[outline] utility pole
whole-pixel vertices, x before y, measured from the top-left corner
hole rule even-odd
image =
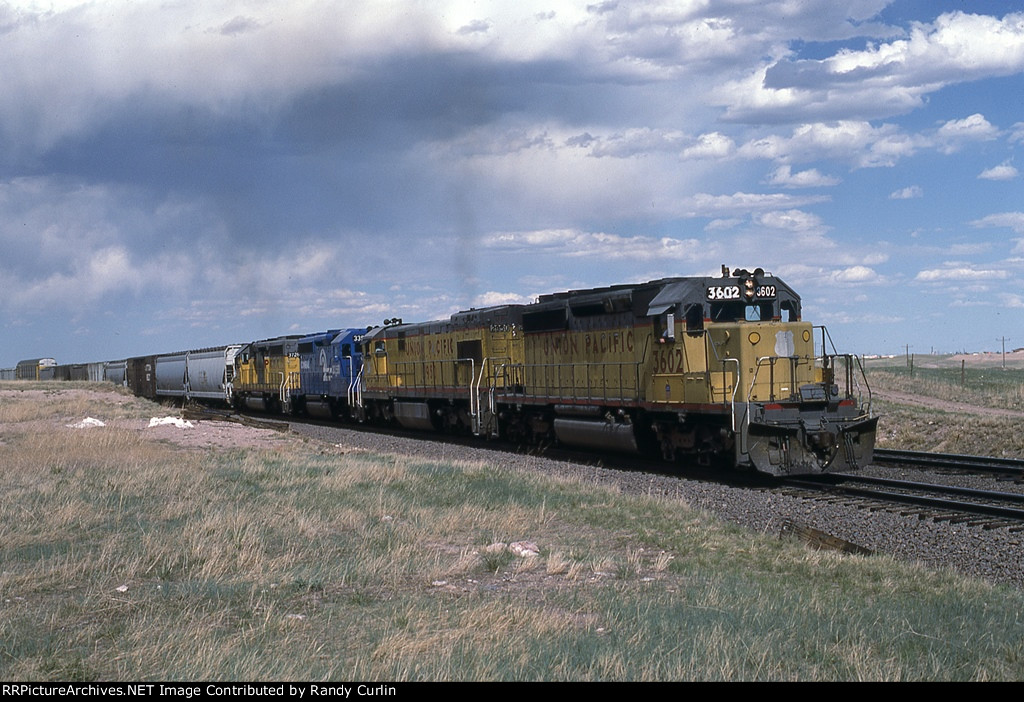
[[[1002,347],[1002,370],[1006,370],[1005,359],[1005,344],[1007,337],[1003,336],[1005,337],[1001,337]]]

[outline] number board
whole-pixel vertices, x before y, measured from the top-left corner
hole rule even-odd
[[[726,286],[709,286],[706,290],[706,298],[713,301],[724,300],[737,300],[741,299],[741,287],[738,285],[730,285]],[[755,290],[755,297],[761,299],[768,299],[776,297],[776,286],[772,285],[760,285]]]

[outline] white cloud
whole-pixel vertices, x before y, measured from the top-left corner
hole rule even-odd
[[[1002,181],[1015,179],[1019,174],[1018,170],[1007,162],[982,171],[978,176],[979,179]]]
[[[832,282],[839,283],[871,283],[880,281],[880,277],[876,271],[869,267],[861,265],[857,265],[847,268],[833,271],[830,277]]]
[[[971,226],[977,228],[1000,227],[1007,227],[1018,233],[1024,233],[1024,212],[1005,212],[990,215],[970,222]]]
[[[477,296],[472,304],[477,307],[486,307],[513,304],[529,304],[535,301],[536,296],[527,296],[516,293],[508,292],[488,291]]]
[[[1012,75],[1024,69],[1024,14],[1009,14],[1002,18],[954,12],[941,15],[932,23],[913,23],[907,37],[880,44],[870,44],[862,51],[843,49],[824,59],[768,61],[745,79],[726,83],[719,92],[727,117],[736,121],[789,121],[796,115],[827,120],[842,115],[859,115],[868,119],[900,114],[921,106],[926,95],[952,84],[989,77]]]
[[[688,139],[681,132],[670,130],[643,128],[627,130],[623,133],[614,134],[603,138],[590,138],[589,143],[591,155],[598,158],[608,156],[622,158],[657,152],[677,152]]]
[[[894,191],[889,195],[889,199],[896,200],[914,199],[923,197],[924,193],[922,187],[915,185],[914,186],[910,186]]]
[[[630,260],[643,261],[669,259],[684,260],[702,260],[714,255],[705,244],[695,239],[678,239],[670,237],[626,236],[597,232],[589,232],[573,229],[494,233],[484,238],[482,245],[487,248],[498,249],[510,253],[529,255],[560,256],[574,258],[599,258],[605,260]]]
[[[744,222],[744,220],[739,218],[724,218],[711,220],[705,227],[705,231],[724,231],[736,228],[738,226]]]
[[[1001,293],[998,296],[1001,307],[1008,309],[1019,309],[1024,308],[1024,296],[1019,294]]]
[[[786,164],[779,167],[766,178],[766,184],[789,188],[822,187],[830,187],[840,184],[842,179],[822,174],[816,168],[793,173],[790,165]]]
[[[939,127],[934,134],[934,142],[940,152],[947,154],[956,153],[965,143],[975,141],[989,141],[997,138],[999,131],[982,115],[977,113],[960,120],[950,120]]]
[[[846,161],[854,168],[891,167],[904,158],[912,156],[923,149],[933,149],[948,155],[958,151],[970,142],[991,141],[999,136],[999,131],[982,114],[974,114],[962,119],[950,120],[933,129],[917,134],[910,134],[894,124],[873,125],[869,122],[849,120],[803,124],[794,127],[790,136],[774,134],[748,141],[738,148],[737,153],[740,157],[752,159],[770,159],[787,165],[792,162],[805,162],[826,159]]]
[[[850,162],[855,167],[893,166],[900,158],[911,155],[927,143],[919,137],[912,137],[902,132],[897,126],[885,124],[876,127],[867,122],[845,120],[836,122],[805,124],[795,127],[789,137],[772,135],[752,140],[742,145],[737,152],[745,158],[762,158],[785,162],[803,162],[824,159],[836,159]]]
[[[825,231],[829,228],[824,225],[822,219],[816,215],[798,210],[790,210],[786,211],[777,211],[761,214],[756,217],[756,223],[767,228],[785,230],[795,232],[816,232],[820,233]]]
[[[946,263],[944,268],[923,270],[917,273],[915,280],[924,282],[947,281],[982,281],[995,279],[1000,280],[1009,278],[1007,270],[978,268],[968,263]]]
[[[724,159],[734,154],[736,146],[732,139],[718,132],[701,134],[693,144],[684,148],[681,153],[682,159]]]
[[[731,195],[713,195],[705,193],[699,193],[687,199],[682,206],[687,216],[696,217],[719,217],[726,214],[745,214],[780,210],[829,201],[829,196],[793,196],[779,193],[765,194],[738,192]]]

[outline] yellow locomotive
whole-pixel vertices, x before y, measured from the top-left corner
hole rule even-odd
[[[234,376],[231,389],[232,402],[237,406],[257,410],[289,413],[293,411],[292,403],[300,384],[299,335],[291,335],[249,343],[240,348],[234,357]]]
[[[772,475],[821,473],[837,465],[852,469],[871,461],[877,420],[870,411],[870,391],[855,356],[836,353],[825,329],[801,320],[800,297],[781,280],[761,270],[723,269],[722,277],[688,277],[544,295],[534,304],[501,306],[460,312],[445,320],[416,324],[393,323],[372,329],[363,338],[363,363],[358,410],[364,418],[396,421],[404,426],[531,440],[556,439],[564,444],[659,454],[668,460],[685,459],[749,466]]]

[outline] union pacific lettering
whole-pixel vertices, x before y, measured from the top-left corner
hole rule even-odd
[[[444,335],[439,338],[417,335],[403,338],[404,348],[402,352],[410,355],[423,356],[425,351],[427,356],[434,356],[449,357],[453,355],[455,350],[455,344],[451,336]],[[398,337],[389,339],[390,343],[398,342]]]
[[[567,333],[562,335],[553,337],[545,335],[542,346],[544,356],[558,355],[569,353],[578,353],[578,345],[576,336],[570,337]]]
[[[586,334],[584,337],[584,349],[585,353],[616,353],[625,352],[632,353],[634,350],[633,331],[628,329],[625,333],[615,332],[608,333],[604,332],[598,335]]]
[[[431,339],[427,341],[428,355],[438,355],[448,357],[453,355],[455,346],[450,336],[445,335],[438,339]]]
[[[597,334],[586,333],[582,335],[582,346],[584,354],[614,353],[633,353],[635,349],[635,338],[633,329],[628,329],[623,332],[604,332]],[[541,344],[541,351],[544,356],[560,356],[566,354],[578,355],[580,351],[581,341],[579,334],[560,334],[558,335],[545,335]]]

